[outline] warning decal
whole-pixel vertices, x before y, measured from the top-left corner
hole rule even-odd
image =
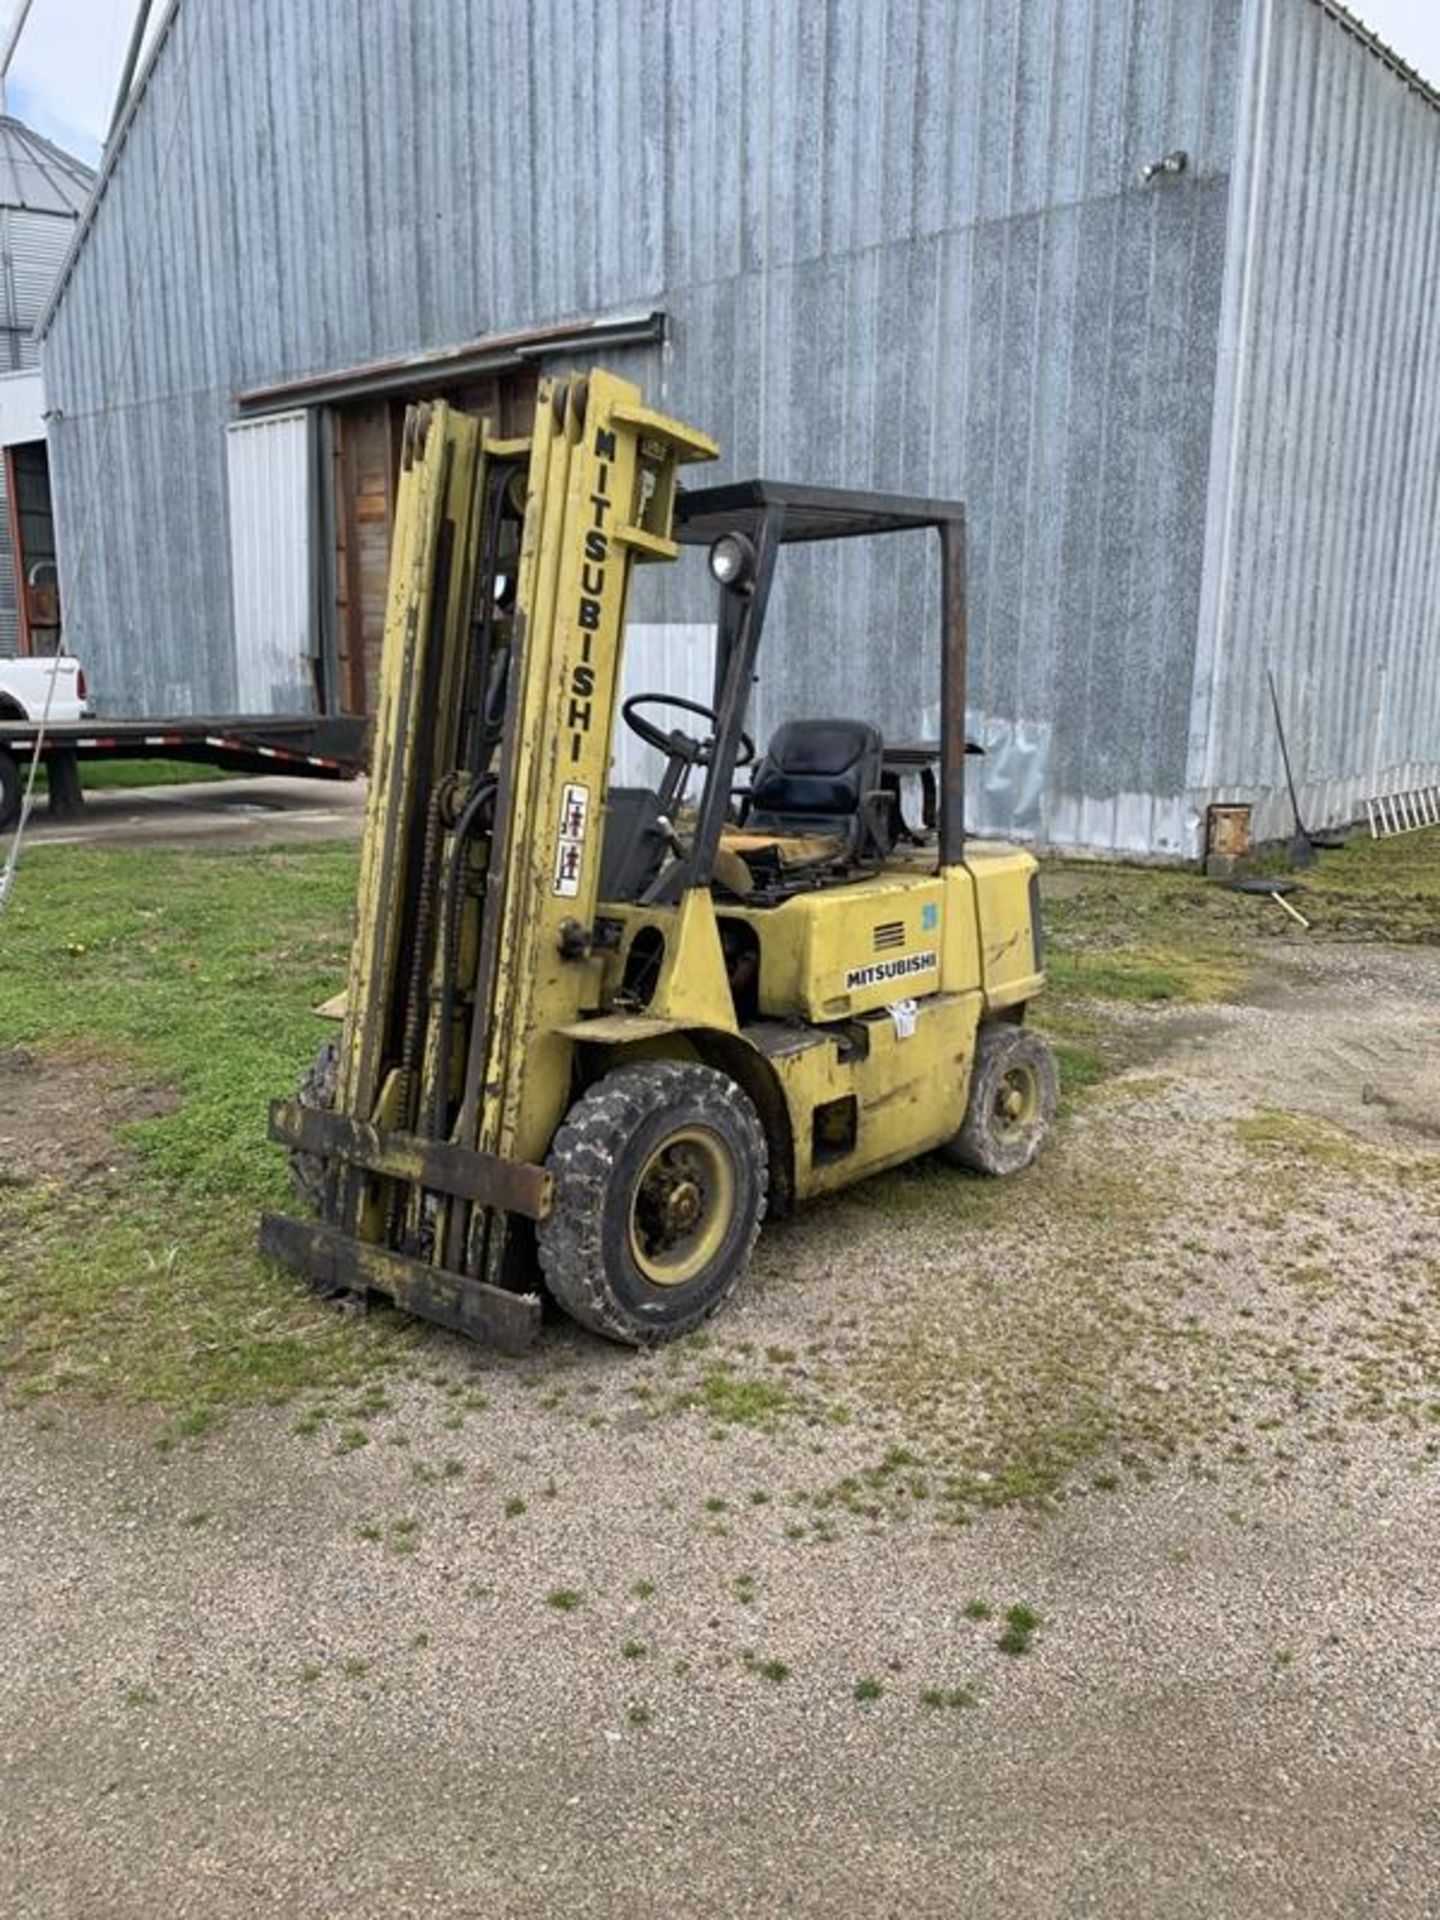
[[[589,789],[582,784],[568,783],[563,787],[553,889],[557,896],[572,898],[578,896],[590,806]]]

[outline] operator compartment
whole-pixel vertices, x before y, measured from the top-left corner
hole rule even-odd
[[[759,948],[758,1011],[762,1017],[800,1018],[818,1023],[831,1022],[940,991],[945,885],[936,874],[896,875],[887,872],[852,887],[836,886],[796,895],[774,906],[759,908],[726,904],[717,915],[721,928],[739,923],[752,929]]]

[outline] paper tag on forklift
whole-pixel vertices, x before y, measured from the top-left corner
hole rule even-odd
[[[893,1022],[897,1039],[904,1040],[914,1036],[918,1018],[918,1002],[911,997],[888,1005],[887,1010]]]

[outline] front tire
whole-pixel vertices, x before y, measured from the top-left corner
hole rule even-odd
[[[999,1023],[980,1026],[965,1119],[958,1133],[941,1151],[950,1162],[970,1170],[998,1177],[1019,1172],[1034,1160],[1053,1120],[1058,1098],[1058,1074],[1053,1054],[1046,1040],[1032,1029]]]
[[[722,1072],[690,1062],[654,1061],[622,1067],[603,1078],[576,1101],[558,1131],[546,1163],[554,1179],[553,1205],[537,1232],[540,1263],[552,1295],[576,1321],[607,1338],[635,1346],[654,1346],[692,1331],[729,1297],[744,1273],[764,1213],[768,1167],[766,1140],[754,1107],[742,1090]]]

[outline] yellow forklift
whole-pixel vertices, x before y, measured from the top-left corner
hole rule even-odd
[[[274,1103],[269,1124],[315,1217],[265,1216],[260,1245],[329,1296],[386,1297],[408,1311],[513,1352],[537,1337],[543,1286],[577,1321],[616,1341],[650,1346],[695,1329],[742,1277],[763,1218],[932,1150],[981,1173],[1010,1174],[1032,1161],[1054,1110],[1057,1077],[1049,1049],[1023,1018],[1044,980],[1036,865],[1023,851],[964,840],[965,522],[958,503],[758,481],[687,491],[678,472],[718,452],[706,435],[647,408],[634,385],[599,371],[541,385],[533,435],[518,442],[441,403],[412,409],[406,424],[355,938],[340,1043],[324,1050],[296,1099]],[[761,750],[745,729],[775,571],[793,545],[932,531],[942,637],[939,741],[894,745],[863,717],[788,720]],[[718,594],[712,705],[645,693],[619,704],[619,670],[632,568],[676,562],[688,548],[704,554]],[[655,787],[611,785],[617,715],[664,758]]]

